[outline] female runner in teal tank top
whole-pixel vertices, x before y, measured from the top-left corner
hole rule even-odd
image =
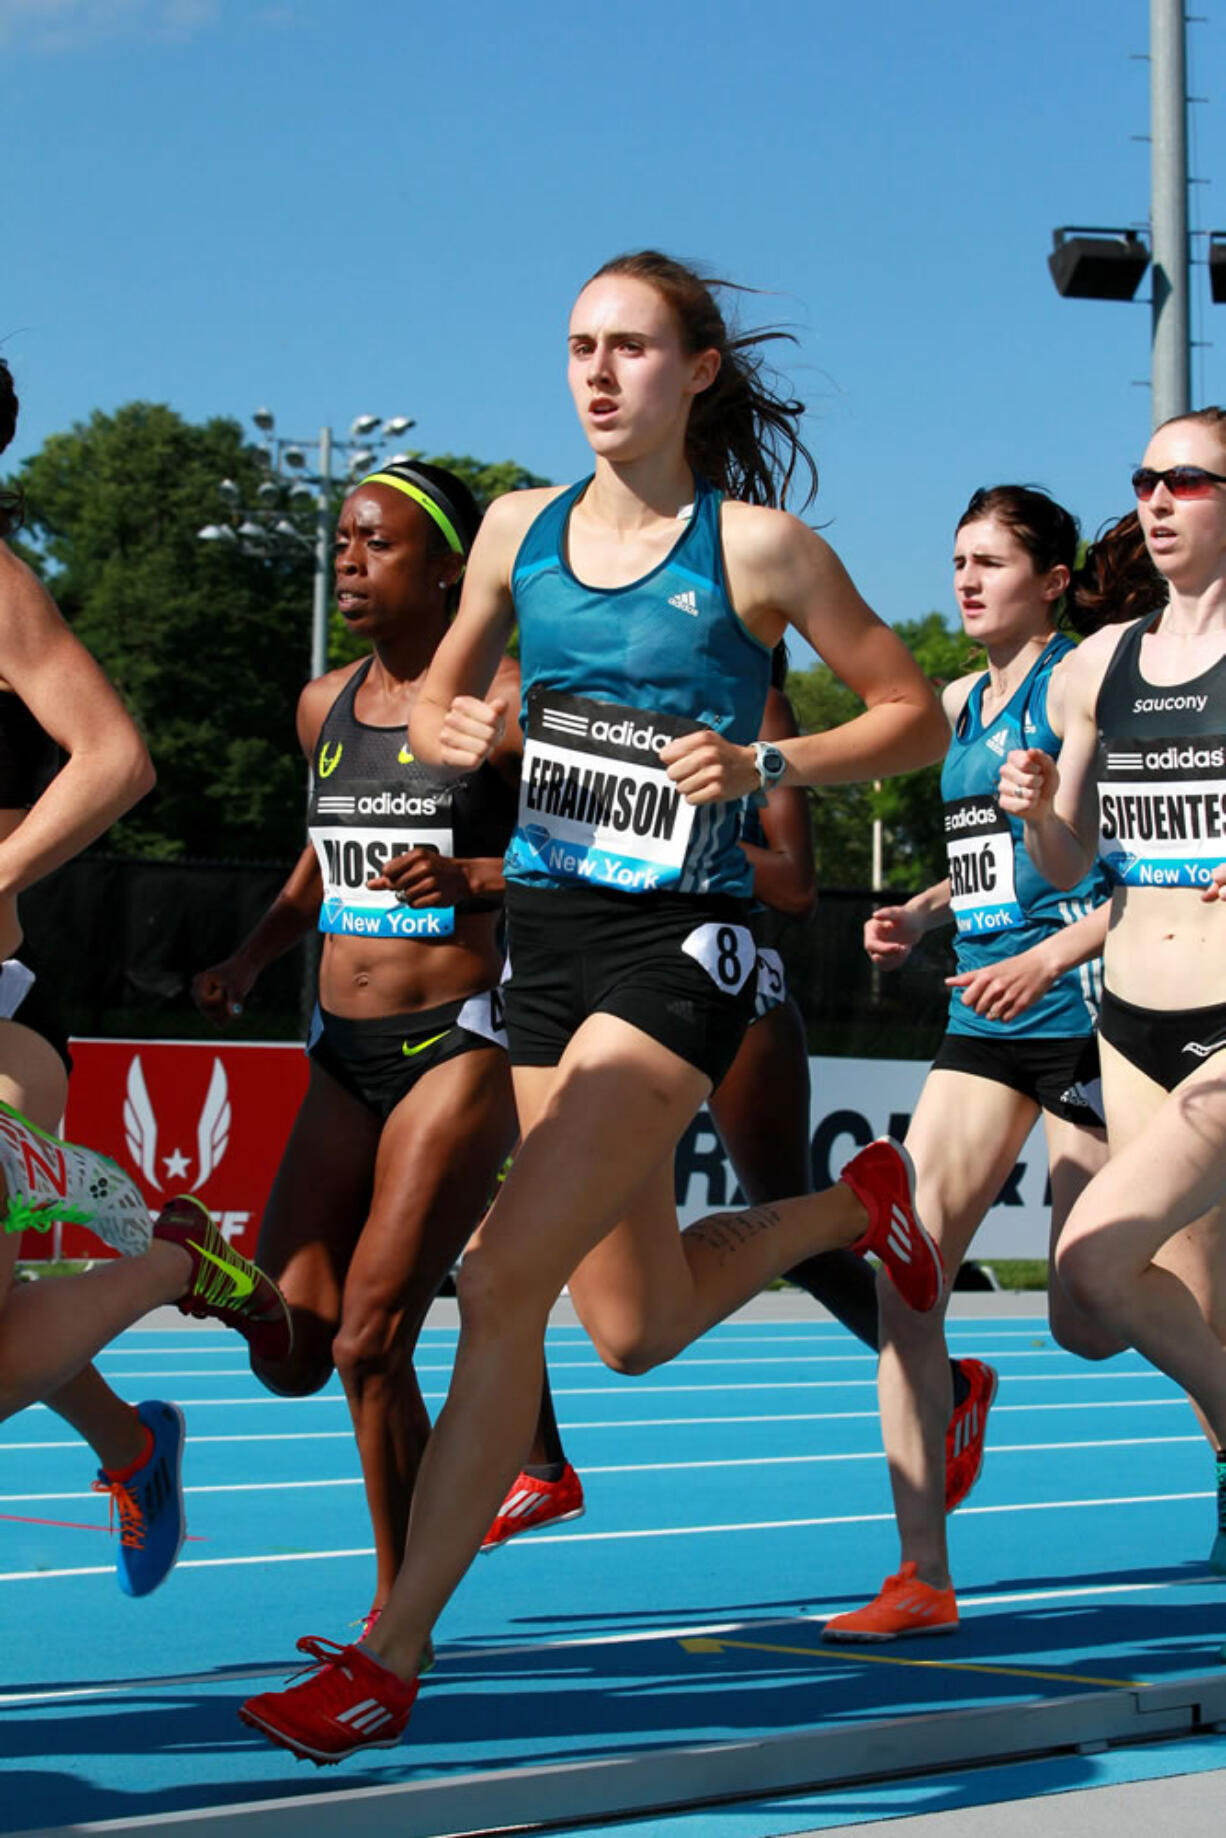
[[[1042,491],[1010,484],[975,492],[956,529],[953,576],[965,631],[985,649],[987,667],[953,681],[943,694],[951,735],[941,784],[950,874],[903,905],[881,907],[865,925],[865,949],[881,969],[897,968],[927,931],[956,922],[958,929],[947,1031],[920,1095],[905,1138],[916,1167],[920,1206],[952,1275],[1014,1165],[1037,1118],[1043,1120],[1050,1169],[1052,1253],[1075,1199],[1106,1158],[1097,1094],[1097,960],[1106,931],[1105,882],[1092,872],[1073,893],[1060,895],[1027,861],[1019,823],[1004,817],[993,798],[1001,757],[1017,737],[1050,738],[1046,709],[1053,673],[1072,641],[1055,629],[1058,607],[1069,604],[1079,534],[1074,518]],[[995,1392],[996,1374],[982,1362],[968,1361],[972,1391],[964,1438],[949,1452],[950,1386],[942,1307],[923,1317],[896,1307],[890,1286],[879,1284],[881,1336],[878,1389],[900,1541],[901,1566],[872,1603],[829,1620],[826,1640],[877,1641],[955,1630],[959,1621],[949,1568],[946,1505],[951,1493],[963,1499],[977,1478],[983,1450],[982,1424]],[[1121,1346],[1079,1314],[1053,1275],[1049,1299],[1053,1331],[1062,1344],[1088,1358],[1106,1358]]]
[[[824,539],[777,506],[804,451],[796,431],[800,409],[764,387],[755,340],[730,337],[710,288],[689,269],[651,252],[610,262],[579,294],[568,333],[570,388],[596,468],[580,488],[512,494],[492,505],[474,550],[459,614],[434,659],[411,723],[410,745],[422,760],[467,773],[496,746],[510,709],[491,682],[519,613],[527,734],[519,825],[508,856],[508,1030],[522,1142],[515,1164],[460,1266],[461,1334],[453,1382],[421,1469],[404,1564],[382,1618],[363,1644],[339,1654],[311,1641],[320,1669],[299,1687],[250,1700],[244,1718],[298,1753],[332,1761],[405,1727],[421,1644],[477,1550],[528,1447],[539,1400],[545,1323],[564,1283],[602,1358],[618,1371],[640,1373],[673,1356],[782,1272],[814,1253],[852,1244],[880,1251],[916,1306],[933,1306],[940,1288],[939,1260],[913,1214],[906,1163],[893,1146],[871,1145],[828,1192],[718,1216],[679,1232],[671,1182],[675,1142],[734,1056],[752,1008],[752,950],[745,920],[751,871],[738,842],[741,801],[774,783],[849,782],[911,770],[940,756],[946,733],[936,700],[900,639],[869,610]],[[862,715],[832,731],[756,748],[772,649],[792,624],[866,703]]]

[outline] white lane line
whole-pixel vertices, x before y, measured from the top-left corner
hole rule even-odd
[[[727,1383],[704,1382],[692,1385],[645,1385],[636,1379],[619,1381],[611,1374],[608,1383],[590,1387],[555,1387],[553,1398],[632,1396],[716,1396],[723,1392],[775,1392],[864,1389],[876,1391],[876,1377],[814,1380],[731,1381]],[[328,1390],[303,1398],[280,1396],[258,1391],[243,1397],[194,1398],[186,1396],[179,1399],[187,1408],[346,1404],[343,1392],[330,1381]],[[1101,1385],[1113,1382],[1153,1382],[1156,1375],[1151,1368],[1145,1367],[1135,1372],[1069,1372],[1016,1375],[1010,1378],[1010,1385],[1047,1383]],[[425,1402],[442,1404],[448,1395],[443,1391],[423,1393]],[[27,1413],[50,1411],[45,1404],[28,1405]],[[143,1374],[148,1377],[205,1376],[203,1374]]]
[[[721,1427],[749,1424],[849,1422],[876,1419],[879,1413],[875,1408],[855,1411],[764,1414],[653,1419],[568,1420],[558,1426],[567,1433],[594,1430],[633,1430],[678,1427],[686,1428]],[[1161,1398],[1025,1404],[994,1403],[992,1411],[993,1422],[1005,1413],[1043,1413],[1057,1411],[1084,1411],[1188,1408],[1182,1393]],[[351,1439],[351,1430],[336,1431],[314,1430],[307,1432],[243,1433],[242,1443]],[[72,1449],[80,1451],[83,1445],[79,1439],[40,1441],[0,1442],[0,1453]],[[202,1435],[188,1431],[191,1446],[203,1444],[234,1444],[234,1435]],[[294,1401],[271,1399],[267,1402]]]
[[[574,1635],[528,1643],[505,1644],[462,1642],[437,1648],[437,1666],[440,1674],[497,1658],[528,1658],[565,1651],[721,1636],[762,1637],[808,1625],[817,1630],[843,1605],[837,1604],[787,1617],[730,1621]],[[227,1683],[282,1675],[297,1663],[289,1657],[278,1665],[254,1665],[212,1669],[196,1674],[155,1675],[86,1686],[0,1692],[0,1706],[6,1707],[139,1693],[152,1696],[160,1689]],[[964,1620],[977,1611],[1025,1603],[1082,1602],[1123,1595],[1152,1594],[1216,1582],[1211,1577],[1140,1583],[1091,1585],[996,1593],[959,1592],[959,1608]]]
[[[526,1538],[508,1541],[508,1549],[537,1548],[552,1544],[605,1543],[708,1536],[806,1530],[830,1527],[894,1523],[894,1513],[890,1511],[866,1514],[820,1516],[768,1521],[588,1532],[570,1531],[558,1534],[537,1532]],[[1108,1507],[1153,1506],[1216,1499],[1216,1491],[1203,1490],[1145,1496],[1127,1496],[960,1507],[961,1516],[1100,1510]],[[320,1550],[234,1557],[180,1559],[175,1573],[202,1568],[243,1567],[375,1556],[374,1547],[337,1550]],[[93,1575],[113,1577],[113,1565],[0,1573],[0,1582],[36,1582]],[[1206,1571],[1205,1583],[1212,1580]]]
[[[678,1472],[874,1461],[881,1462],[885,1456],[878,1450],[831,1452],[607,1465],[581,1463],[583,1478],[610,1475],[645,1475]],[[1207,1444],[1199,1433],[1179,1436],[1064,1441],[1010,1445],[990,1443],[990,1455],[1054,1453],[1095,1449],[1138,1449],[1151,1446],[1166,1448],[1178,1444]],[[336,1478],[316,1479],[291,1478],[272,1482],[187,1485],[183,1493],[193,1496],[362,1486],[361,1475]],[[0,1495],[0,1506],[93,1500],[93,1490],[82,1490]]]

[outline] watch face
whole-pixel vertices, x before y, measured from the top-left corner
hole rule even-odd
[[[762,771],[768,779],[775,780],[782,776],[786,768],[786,762],[785,757],[778,748],[769,745],[763,749],[760,758]]]

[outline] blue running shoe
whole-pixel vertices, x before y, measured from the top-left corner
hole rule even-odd
[[[110,1495],[112,1529],[116,1510],[119,1514],[121,1535],[117,1567],[119,1586],[124,1593],[135,1597],[149,1594],[163,1582],[176,1561],[186,1534],[181,1472],[185,1427],[182,1412],[173,1404],[154,1400],[139,1404],[136,1415],[153,1436],[153,1447],[145,1461],[120,1479],[101,1469],[93,1490]]]

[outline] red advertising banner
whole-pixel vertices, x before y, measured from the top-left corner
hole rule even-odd
[[[154,1214],[175,1193],[194,1192],[206,1203],[228,1239],[246,1254],[254,1253],[258,1225],[306,1083],[309,1069],[301,1045],[75,1039],[65,1131],[67,1138],[107,1154],[135,1179]],[[65,1226],[61,1253],[67,1257],[96,1257],[111,1254],[85,1227]],[[52,1235],[30,1231],[24,1235],[21,1256],[38,1260],[52,1255]]]

